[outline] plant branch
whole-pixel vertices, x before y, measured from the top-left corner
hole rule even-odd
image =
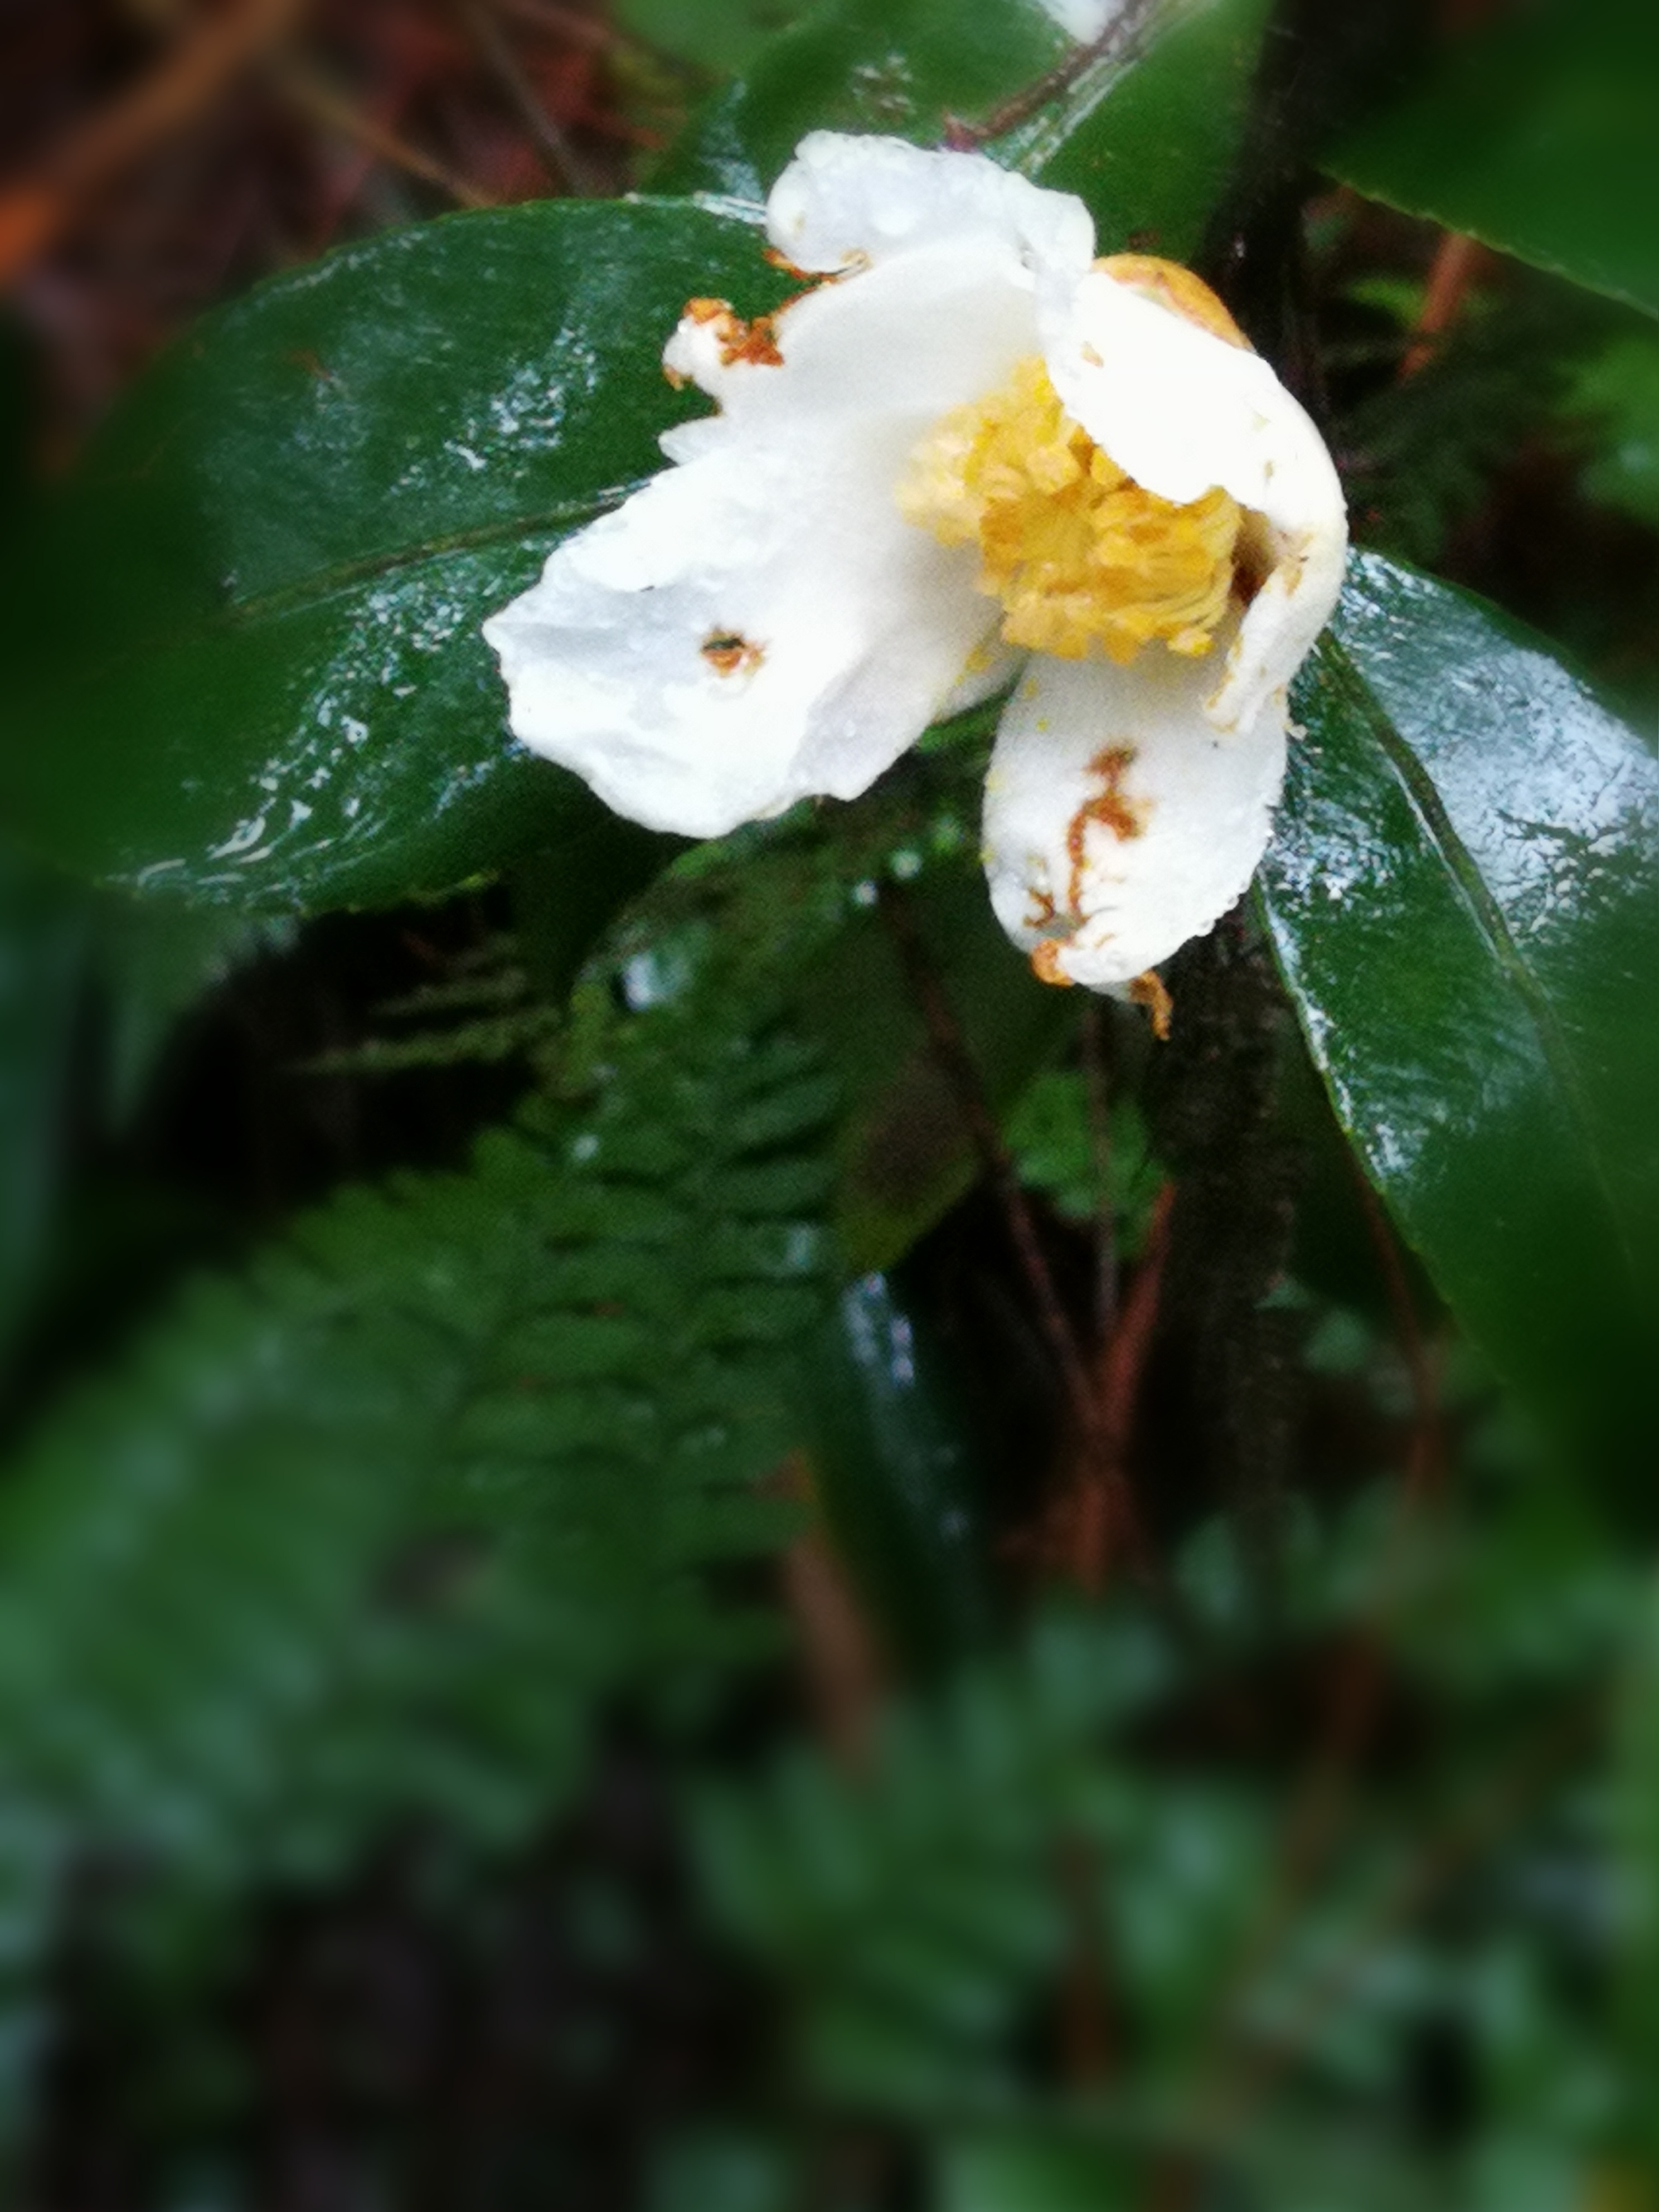
[[[552,181],[574,197],[593,197],[599,189],[599,182],[536,91],[487,0],[456,0],[457,14],[471,41],[514,109]]]
[[[1031,1212],[985,1091],[978,1066],[915,917],[909,897],[899,884],[884,878],[878,888],[878,907],[924,1024],[934,1056],[949,1081],[983,1170],[994,1193],[1079,1428],[1085,1436],[1094,1431],[1097,1419],[1095,1396],[1084,1358],[1042,1250]]]
[[[942,141],[950,150],[974,151],[1012,131],[1050,102],[1064,94],[1096,63],[1108,59],[1130,59],[1165,0],[1125,0],[1121,10],[1094,40],[1079,46],[1054,68],[1012,96],[976,125],[948,117]]]

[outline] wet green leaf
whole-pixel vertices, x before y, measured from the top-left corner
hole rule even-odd
[[[262,288],[206,321],[133,390],[6,593],[0,708],[11,731],[3,789],[27,835],[98,879],[270,910],[378,902],[441,891],[518,854],[547,854],[576,907],[598,896],[586,852],[606,845],[603,811],[572,777],[514,747],[504,726],[505,697],[478,623],[532,579],[549,549],[659,464],[655,434],[680,410],[660,375],[660,347],[688,296],[714,290],[768,306],[776,295],[745,222],[692,206],[555,202],[459,216],[350,247]]]
[[[1263,35],[1272,11],[1271,0],[1207,0],[1207,4],[1173,9],[1166,27],[1137,58],[1125,61],[1106,58],[1091,65],[1066,92],[995,149],[1046,186],[1077,192],[1094,212],[1102,252],[1134,246],[1186,262],[1196,257],[1215,207],[1227,185],[1243,140]]]
[[[797,1405],[806,1419],[817,1494],[840,1550],[889,1647],[911,1666],[934,1668],[984,1639],[992,1615],[981,1493],[983,1474],[961,1398],[926,1322],[889,1277],[872,1273],[845,1286],[832,1315],[803,1355]]]
[[[743,68],[763,48],[769,39],[806,14],[811,0],[620,0],[615,12],[618,25],[665,55],[693,64],[699,71],[724,72]]]
[[[652,180],[657,190],[716,191],[750,200],[761,200],[808,131],[819,128],[902,136],[923,143],[938,142],[950,118],[979,120],[1060,61],[1072,45],[1037,0],[987,0],[968,10],[947,0],[835,0],[767,44],[742,78],[714,96]]]
[[[1653,120],[1659,94],[1659,15],[1637,0],[1550,0],[1550,5],[1503,11],[1490,29],[1460,40],[1420,88],[1332,150],[1326,165],[1341,181],[1407,213],[1426,218],[1659,315],[1659,139]]]
[[[940,143],[952,122],[984,125],[1078,52],[1038,0],[989,0],[969,11],[950,0],[840,0],[769,42],[742,79],[714,99],[654,180],[665,189],[711,191],[759,200],[811,128],[896,134],[925,144]],[[1103,251],[1135,240],[1178,258],[1194,254],[1237,148],[1267,9],[1263,0],[1199,0],[1165,8],[1152,33],[1133,51],[1103,53],[1027,115],[1012,116],[988,150],[1046,184],[1081,194],[1096,214]]]
[[[1550,1411],[1611,1488],[1621,1473],[1641,1475],[1643,1423],[1650,1443],[1659,1302],[1659,761],[1535,640],[1469,596],[1372,555],[1355,559],[1337,621],[1301,684],[1295,710],[1304,726],[1262,882],[1266,910],[1285,974],[1343,1125],[1440,1289],[1498,1370]]]
[[[888,933],[873,914],[844,929],[805,976],[798,1001],[802,1024],[824,1049],[842,1090],[843,1111],[838,1133],[837,1234],[850,1267],[857,1272],[890,1267],[973,1185],[981,1170],[957,1088],[939,1062]],[[1035,1073],[1055,1058],[1075,1017],[1074,994],[1035,987],[1028,965],[1009,945],[992,914],[977,868],[916,887],[915,919],[994,1113],[1006,1113]]]

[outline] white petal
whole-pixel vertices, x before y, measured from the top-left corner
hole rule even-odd
[[[1186,659],[1156,646],[1143,650],[1132,665],[1034,659],[1005,711],[988,779],[984,823],[986,860],[994,910],[1012,940],[1030,952],[1048,940],[1052,963],[1072,981],[1117,991],[1212,926],[1245,890],[1266,846],[1285,764],[1285,720],[1275,707],[1231,742],[1222,743],[1203,708],[1212,679],[1203,661]]]
[[[528,745],[580,773],[611,808],[651,827],[707,836],[781,810],[808,793],[855,796],[936,717],[994,616],[964,576],[960,558],[901,522],[890,489],[902,454],[890,436],[820,440],[807,451],[743,441],[665,473],[611,515],[555,551],[539,583],[484,625],[509,687],[513,729]],[[742,641],[729,650],[723,667],[718,641]]]
[[[1042,273],[1065,286],[1075,283],[1088,267],[1094,250],[1092,222],[1080,200],[1038,187],[980,155],[924,151],[900,140],[817,131],[805,138],[768,199],[768,230],[775,246],[803,270],[830,271],[876,263],[936,244],[969,245],[1012,267]]]
[[[725,356],[716,325],[689,317],[670,344],[670,363],[720,398],[721,412],[671,431],[662,442],[675,466],[550,557],[540,582],[484,625],[509,686],[511,727],[526,743],[580,774],[614,809],[652,827],[712,836],[812,794],[856,796],[937,718],[999,688],[1012,671],[993,643],[1000,611],[974,588],[974,549],[943,547],[900,516],[896,490],[909,453],[945,411],[999,384],[1037,345],[1036,278],[993,222],[954,223],[951,210],[1053,200],[976,157],[925,155],[888,141],[819,139],[827,173],[845,186],[920,167],[905,204],[921,212],[908,251],[871,252],[868,267],[803,296],[775,325],[781,366]],[[724,670],[708,651],[726,637],[743,641]],[[972,174],[965,191],[950,183],[958,164]]]
[[[1317,429],[1266,362],[1187,320],[1103,270],[1094,270],[1067,293],[1048,285],[1043,297],[1044,353],[1052,380],[1068,410],[1121,467],[1148,489],[1172,501],[1190,502],[1218,485],[1266,523],[1271,568],[1246,617],[1218,683],[1212,676],[1206,710],[1217,728],[1231,737],[1248,732],[1283,691],[1332,611],[1340,586],[1346,544],[1345,506],[1339,480]]]
[[[947,410],[976,396],[1007,374],[1017,360],[1037,349],[1036,283],[1028,270],[977,240],[937,240],[811,291],[790,304],[774,321],[781,368],[738,361],[726,368],[707,342],[710,326],[679,326],[665,359],[720,402],[722,414],[672,430],[662,442],[675,459],[724,442],[737,431],[778,427],[809,435],[806,416],[912,416],[917,439]]]

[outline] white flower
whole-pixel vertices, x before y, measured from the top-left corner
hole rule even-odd
[[[651,827],[705,836],[781,811],[804,795],[857,795],[933,721],[1012,684],[987,784],[985,854],[995,911],[1042,976],[1162,1000],[1155,964],[1216,921],[1247,885],[1266,842],[1284,769],[1287,684],[1334,604],[1346,544],[1340,489],[1317,431],[1201,283],[1173,264],[1131,256],[1096,263],[1087,210],[970,154],[925,152],[897,141],[814,133],[771,193],[767,228],[775,249],[814,283],[777,315],[745,325],[720,301],[692,301],[664,356],[672,379],[696,381],[720,410],[663,437],[672,467],[550,556],[540,581],[484,625],[509,687],[512,728],[527,744],[576,770],[613,809]]]

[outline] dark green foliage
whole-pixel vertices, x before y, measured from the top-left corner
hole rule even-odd
[[[1411,375],[1397,374],[1410,343],[1406,328],[1382,353],[1389,380],[1343,416],[1340,434],[1356,529],[1364,541],[1401,557],[1430,566],[1443,560],[1455,532],[1477,512],[1494,477],[1531,446],[1534,466],[1541,465],[1557,436],[1556,422],[1575,387],[1575,376],[1603,334],[1620,321],[1616,312],[1534,278],[1503,296],[1476,298],[1455,329]],[[1408,320],[1422,304],[1415,294],[1406,303]]]
[[[1588,495],[1651,526],[1659,524],[1659,335],[1626,330],[1578,364],[1564,398],[1564,410],[1571,423],[1594,442],[1583,481]]]
[[[1659,946],[1650,864],[1659,814],[1659,769],[1649,747],[1518,629],[1463,595],[1370,555],[1353,562],[1341,610],[1297,690],[1310,741],[1298,746],[1262,885],[1275,946],[1340,1120],[1469,1330],[1507,1376],[1548,1409],[1604,1495],[1645,1517],[1659,1286],[1659,1189],[1651,1103],[1659,1073],[1659,1026],[1650,980]]]
[[[1116,2162],[1141,2180],[1171,2157],[1246,2176],[1273,2204],[1440,2203],[1429,2159],[1354,2150],[1407,2090],[1418,2037],[1444,2033],[1468,2049],[1494,2171],[1567,2171],[1613,2119],[1619,2092],[1597,2008],[1573,1975],[1596,1917],[1612,1911],[1606,1813],[1561,1783],[1585,1717],[1604,1705],[1641,1593],[1600,1534],[1526,1495],[1526,1460],[1493,1440],[1472,1450],[1466,1474],[1507,1500],[1432,1527],[1372,1492],[1322,1527],[1304,1514],[1285,1534],[1276,1626],[1255,1605],[1231,1528],[1215,1522],[1186,1546],[1169,1594],[1038,1618],[1023,1649],[961,1668],[942,1694],[890,1715],[866,1773],[850,1778],[802,1753],[781,1761],[760,1789],[705,1794],[696,1824],[713,1904],[725,1926],[785,1977],[796,1998],[801,2072],[823,2105],[922,2124],[947,2174],[983,2155]],[[1407,1753],[1412,1772],[1346,1775],[1340,1811],[1316,1794],[1338,1784],[1244,1771],[1206,1741],[1205,1724],[1275,1734],[1273,1652],[1343,1650],[1352,1633],[1377,1639],[1371,1662],[1334,1655],[1333,1666],[1378,1665],[1382,1710],[1404,1714],[1426,1682],[1483,1717],[1483,1764],[1430,1741]],[[1510,1899],[1553,1867],[1578,1903],[1516,1931]],[[1093,2102],[1055,2094],[1057,2061],[1105,2068]],[[1540,1547],[1553,1547],[1559,1574],[1540,1597]]]
[[[687,297],[715,290],[769,306],[781,289],[749,222],[686,205],[564,203],[489,210],[368,240],[255,290],[162,358],[125,399],[6,576],[0,708],[15,739],[0,762],[0,794],[19,832],[88,873],[136,890],[282,913],[427,896],[533,853],[597,934],[617,860],[603,811],[574,781],[513,746],[481,621],[532,581],[549,550],[658,465],[657,432],[689,411],[662,380],[660,352]]]
[[[778,1964],[805,1996],[805,2066],[822,2094],[889,2111],[934,2112],[1012,2096],[1012,2042],[1026,2009],[1054,1978],[1064,1956],[1069,1929],[1058,1854],[1097,1847],[1115,1825],[1115,1794],[1092,1756],[1104,1729],[1143,1709],[1166,1678],[1169,1657],[1142,1628],[1060,1617],[1039,1626],[1023,1655],[960,1670],[937,1711],[894,1714],[879,1744],[872,1782],[860,1789],[803,1753],[781,1765],[762,1796],[708,1797],[698,1825],[713,1898],[725,1923]]]
[[[1086,1080],[1081,1071],[1055,1069],[1039,1076],[1022,1096],[1007,1127],[1008,1140],[1024,1182],[1043,1194],[1064,1218],[1079,1223],[1092,1221],[1103,1202],[1110,1207],[1120,1246],[1131,1257],[1139,1249],[1161,1176],[1140,1112],[1132,1100],[1121,1100],[1110,1112],[1103,1134],[1093,1128]]]
[[[1488,27],[1447,41],[1443,61],[1401,100],[1326,155],[1331,172],[1369,195],[1415,216],[1425,216],[1647,312],[1659,313],[1659,169],[1652,136],[1653,103],[1659,92],[1659,23],[1641,0],[1533,0],[1530,5],[1501,11]]]
[[[48,1940],[40,1892],[49,1879],[111,1853],[139,1891],[187,1875],[198,1905],[252,1881],[333,1878],[394,1823],[419,1819],[478,1850],[516,1842],[576,1784],[596,1704],[617,1687],[728,1663],[757,1649],[757,1619],[712,1607],[701,1571],[777,1543],[790,1521],[752,1487],[791,1435],[779,1412],[780,1359],[817,1311],[823,1172],[816,1153],[830,1099],[815,1058],[780,1028],[722,1027],[671,1009],[623,1024],[580,1105],[538,1104],[481,1142],[471,1170],[346,1192],[236,1283],[198,1284],[126,1365],[55,1414],[13,1468],[0,1504],[0,1789],[36,1877],[32,1942]]]

